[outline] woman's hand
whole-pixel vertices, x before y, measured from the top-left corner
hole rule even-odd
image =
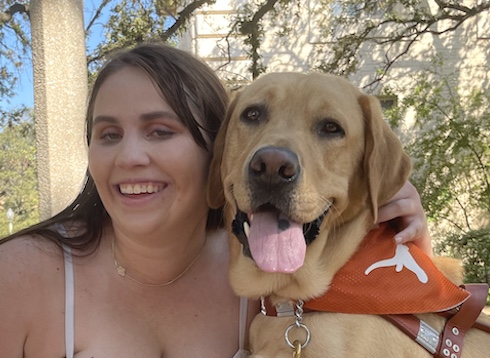
[[[413,242],[428,255],[432,257],[432,245],[425,214],[421,203],[419,194],[413,185],[407,181],[403,187],[386,204],[379,208],[378,215],[378,223],[384,222],[398,218],[401,224],[402,230],[396,234],[394,239],[396,243],[403,243],[411,241]]]

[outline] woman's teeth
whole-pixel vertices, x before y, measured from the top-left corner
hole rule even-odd
[[[124,194],[150,194],[158,192],[161,190],[161,186],[153,184],[120,184],[119,187],[121,193]]]

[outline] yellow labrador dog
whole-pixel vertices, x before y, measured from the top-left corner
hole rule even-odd
[[[448,259],[440,263],[453,282],[446,279],[427,257],[422,256],[413,245],[396,245],[391,238],[394,232],[387,224],[376,228],[377,208],[394,195],[406,181],[411,171],[410,161],[398,139],[383,119],[379,102],[375,97],[364,94],[345,79],[323,74],[276,73],[263,76],[237,94],[231,104],[227,118],[218,135],[210,175],[208,198],[212,207],[225,206],[225,220],[230,233],[230,281],[237,294],[254,299],[262,298],[264,315],[260,314],[254,319],[250,331],[250,347],[253,357],[351,358],[356,357],[489,357],[490,335],[484,331],[485,323],[475,322],[486,297],[485,288],[473,294],[457,286],[461,283],[461,269]],[[446,317],[428,312],[444,311]]]

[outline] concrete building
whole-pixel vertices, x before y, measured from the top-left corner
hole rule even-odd
[[[490,88],[490,18],[488,9],[477,16],[470,18],[454,30],[441,35],[423,34],[411,45],[410,51],[392,66],[388,74],[378,85],[364,89],[369,92],[378,95],[386,107],[413,91],[416,80],[427,75],[426,69],[431,67],[434,57],[441,60],[438,72],[452,76],[455,85],[454,89],[462,96],[474,89]],[[338,36],[356,31],[355,25],[336,29],[333,34],[328,35],[322,34],[322,25],[333,19],[338,11],[333,4],[329,13],[325,13],[324,9],[320,10],[319,1],[294,1],[286,11],[280,11],[267,19],[260,51],[266,72],[281,71],[313,71],[325,60],[333,55],[331,49]],[[195,14],[188,31],[184,37],[181,46],[199,56],[218,72],[221,78],[234,84],[247,83],[253,79],[249,69],[251,62],[247,53],[248,47],[243,44],[244,36],[230,36],[231,25],[244,9],[244,3],[254,7],[255,1],[227,0],[218,0],[214,5],[202,8]],[[351,80],[362,88],[372,82],[387,57],[403,50],[408,42],[401,42],[395,46],[381,46],[370,43],[362,45],[358,60],[358,71],[350,76]],[[423,6],[435,16],[439,8],[434,0],[423,1]],[[405,133],[410,133],[413,114],[408,112],[405,119]],[[454,25],[449,21],[437,23],[436,31],[442,31]],[[461,0],[458,5],[475,6],[477,0]],[[476,222],[487,221],[488,212],[484,216],[474,215]],[[391,96],[382,95],[389,88]],[[381,32],[378,39],[384,39]],[[287,24],[282,28],[277,24]],[[460,218],[463,222],[467,218]]]
[[[432,56],[438,55],[443,57],[445,70],[450,71],[456,70],[459,74],[459,86],[464,90],[479,84],[488,87],[490,72],[488,66],[490,55],[490,20],[488,11],[466,21],[456,30],[441,36],[424,35],[416,41],[407,55],[401,58],[391,70],[383,85],[388,85],[393,81],[406,87],[410,85],[413,74],[426,68]],[[260,52],[268,72],[279,71],[313,71],[320,63],[331,55],[328,50],[336,39],[332,36],[326,36],[321,33],[322,23],[328,22],[335,13],[335,8],[329,13],[321,12],[317,0],[294,2],[285,13],[275,14],[273,21],[289,25],[287,29],[274,26],[268,21],[269,26],[264,29],[265,34]],[[249,4],[254,2],[239,0],[218,0],[214,5],[201,8],[194,17],[187,33],[183,38],[182,47],[196,54],[217,70],[223,79],[243,81],[251,80],[251,75],[248,69],[251,63],[246,52],[247,48],[243,43],[243,37],[229,36],[230,26],[243,9],[245,3]],[[365,45],[361,52],[358,72],[350,78],[361,86],[369,83],[389,52],[394,52],[393,48],[369,45]],[[434,0],[424,1],[426,7],[435,14],[438,8]],[[356,30],[350,27],[336,30],[336,36]],[[474,5],[475,0],[463,0],[461,4]],[[439,24],[438,31],[449,26],[448,22]],[[378,86],[375,91],[382,91]]]

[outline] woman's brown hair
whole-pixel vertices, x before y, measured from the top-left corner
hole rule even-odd
[[[86,135],[89,146],[92,132],[93,107],[100,87],[107,78],[121,69],[130,66],[139,68],[146,72],[161,92],[168,103],[189,130],[197,144],[210,152],[228,105],[228,95],[221,82],[210,67],[189,53],[164,44],[143,44],[134,48],[116,53],[101,69],[95,81],[89,99],[86,117]],[[90,173],[87,171],[86,181],[80,193],[68,207],[53,217],[16,233],[2,240],[1,243],[22,235],[32,235],[48,238],[60,246],[65,245],[88,254],[97,248],[100,242],[103,226],[109,216],[102,203]],[[59,233],[55,225],[67,222],[77,222],[86,226],[78,236],[67,239]],[[209,229],[216,228],[222,225],[222,209],[209,211],[207,225]],[[202,126],[194,117],[193,112],[197,114],[201,120]]]

